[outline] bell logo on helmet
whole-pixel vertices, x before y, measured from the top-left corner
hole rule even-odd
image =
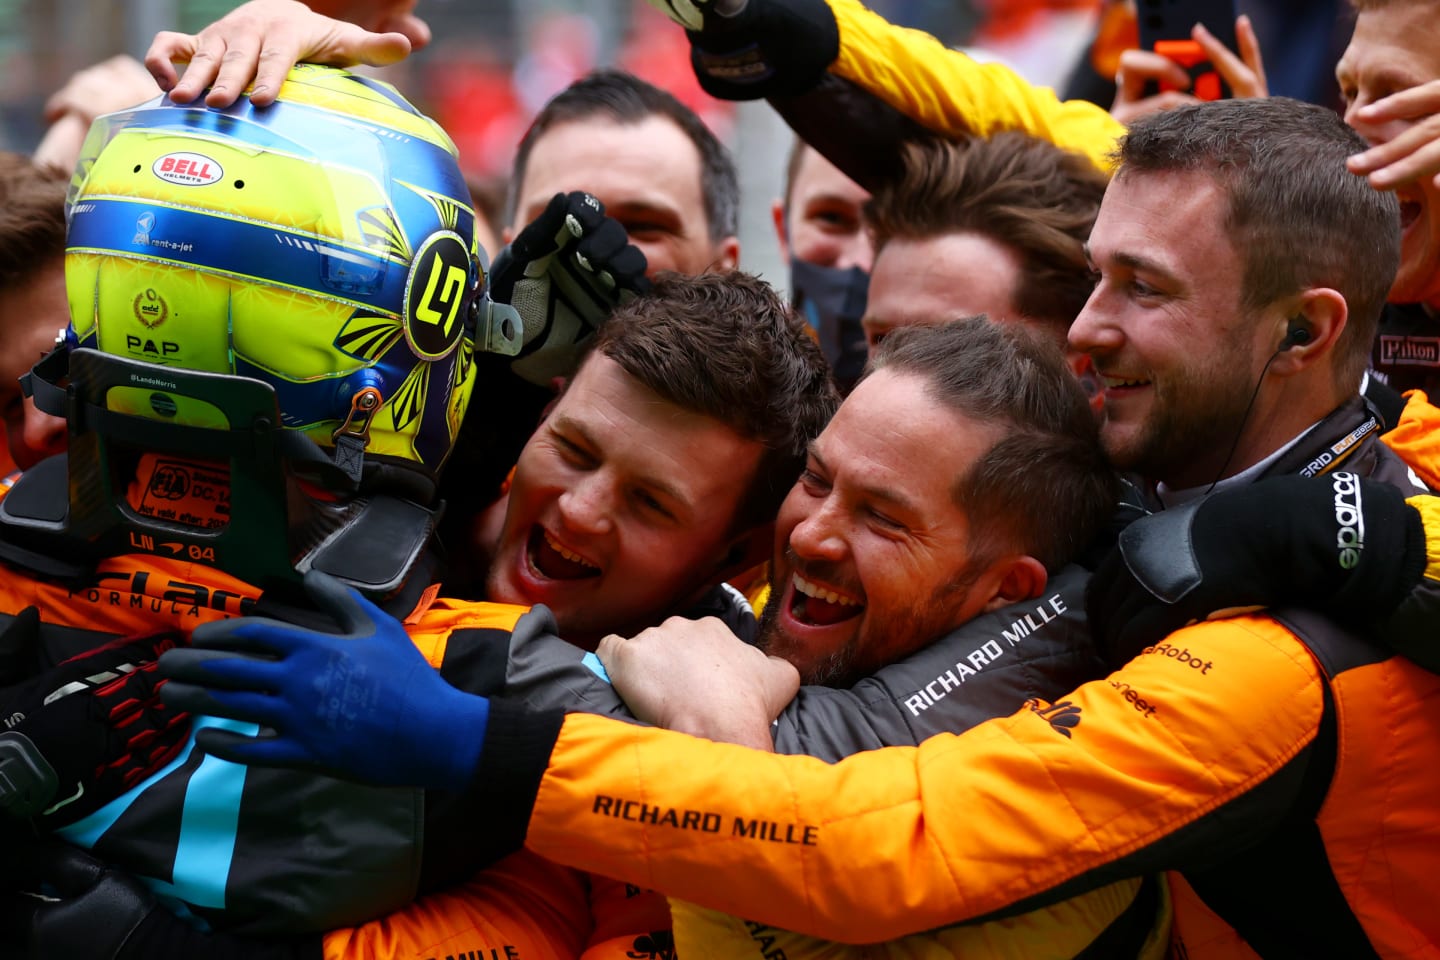
[[[185,152],[177,152],[165,155],[156,160],[152,167],[152,172],[163,181],[178,185],[207,185],[219,181],[224,175],[223,169],[217,161],[200,154]]]
[[[417,356],[429,361],[442,359],[455,349],[462,332],[460,309],[466,298],[470,263],[469,248],[457,233],[440,231],[427,238],[414,257],[407,281],[405,331],[407,340]]]

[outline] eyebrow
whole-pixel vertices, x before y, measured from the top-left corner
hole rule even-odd
[[[852,484],[866,499],[892,505],[912,517],[923,516],[922,512],[913,500],[889,488],[867,484],[862,481]],[[817,441],[812,440],[808,447],[808,455],[829,473],[828,466],[816,447]]]
[[[687,513],[693,512],[694,508],[690,498],[676,484],[657,476],[641,474],[636,477],[638,484],[654,491],[673,501]],[[599,446],[584,425],[572,417],[564,414],[552,415],[552,429],[557,430],[562,427],[578,435],[581,441],[592,450]]]
[[[618,219],[622,217],[647,216],[672,222],[683,229],[685,225],[684,218],[680,211],[672,206],[644,199],[637,199],[614,204],[607,208],[607,214]]]
[[[1111,255],[1111,260],[1120,265],[1128,268],[1133,271],[1140,271],[1158,275],[1179,283],[1179,278],[1169,269],[1156,260],[1128,252],[1120,251]],[[1086,242],[1083,246],[1083,251],[1087,261],[1093,268],[1095,261],[1090,245]]]
[[[1365,78],[1371,85],[1389,89],[1393,92],[1405,90],[1422,84],[1426,81],[1415,73],[1391,64],[1384,64],[1369,72]],[[1358,80],[1363,70],[1357,70],[1356,65],[1343,59],[1336,64],[1335,72],[1337,81],[1343,78]]]
[[[852,199],[836,191],[822,191],[806,196],[804,206],[819,203],[838,204],[859,209],[864,204],[858,204]]]

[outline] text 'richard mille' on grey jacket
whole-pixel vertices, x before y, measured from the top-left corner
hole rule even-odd
[[[937,733],[960,731],[995,716],[1011,714],[1031,698],[1048,700],[1106,672],[1094,650],[1085,621],[1083,598],[1088,572],[1072,564],[1051,579],[1043,596],[977,617],[928,646],[845,689],[805,686],[777,720],[772,730],[777,752],[810,755],[829,761],[878,747],[916,744]],[[504,694],[535,707],[554,707],[624,717],[630,715],[608,680],[598,657],[557,638],[552,615],[543,607],[537,607],[519,621],[511,638]],[[744,621],[732,611],[723,619],[735,629]]]

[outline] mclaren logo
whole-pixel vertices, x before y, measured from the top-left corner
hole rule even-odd
[[[1346,571],[1357,566],[1364,548],[1365,533],[1361,491],[1357,475],[1347,472],[1334,474],[1332,479],[1334,492],[1334,508],[1337,527],[1336,541],[1339,566]]]
[[[1049,723],[1056,732],[1068,739],[1072,738],[1071,730],[1080,725],[1082,712],[1080,707],[1068,701],[1051,703],[1035,698],[1026,701],[1025,706]]]

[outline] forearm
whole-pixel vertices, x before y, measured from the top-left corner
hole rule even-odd
[[[774,752],[776,748],[772,732],[772,725],[759,717],[751,717],[735,714],[723,717],[703,716],[681,716],[668,723],[668,729],[691,736],[718,742],[738,745],[765,752]]]
[[[1142,657],[1108,679],[1088,684],[1053,706],[1046,704],[980,726],[961,736],[936,736],[918,747],[874,751],[831,765],[806,757],[773,756],[579,715],[567,717],[539,790],[526,844],[543,855],[740,916],[846,942],[872,942],[965,920],[1039,907],[1127,876],[1142,875],[1214,848],[1217,819],[1204,814],[1262,791],[1278,794],[1224,825],[1235,842],[1253,841],[1273,826],[1268,811],[1285,810],[1291,764],[1306,761],[1323,710],[1322,678],[1296,641],[1267,620],[1244,618],[1182,638],[1220,665],[1200,682],[1188,666],[1166,658]],[[1193,730],[1194,718],[1210,718],[1204,730]]]
[[[946,47],[928,33],[897,27],[865,8],[858,0],[827,0],[840,28],[840,51],[829,72],[857,84],[935,133],[950,137],[969,135],[985,136],[1000,130],[1020,130],[1087,156],[1101,169],[1109,169],[1116,140],[1126,129],[1103,109],[1086,101],[1060,101],[1051,90],[1031,85],[1008,67],[998,64],[980,64],[961,52]]]

